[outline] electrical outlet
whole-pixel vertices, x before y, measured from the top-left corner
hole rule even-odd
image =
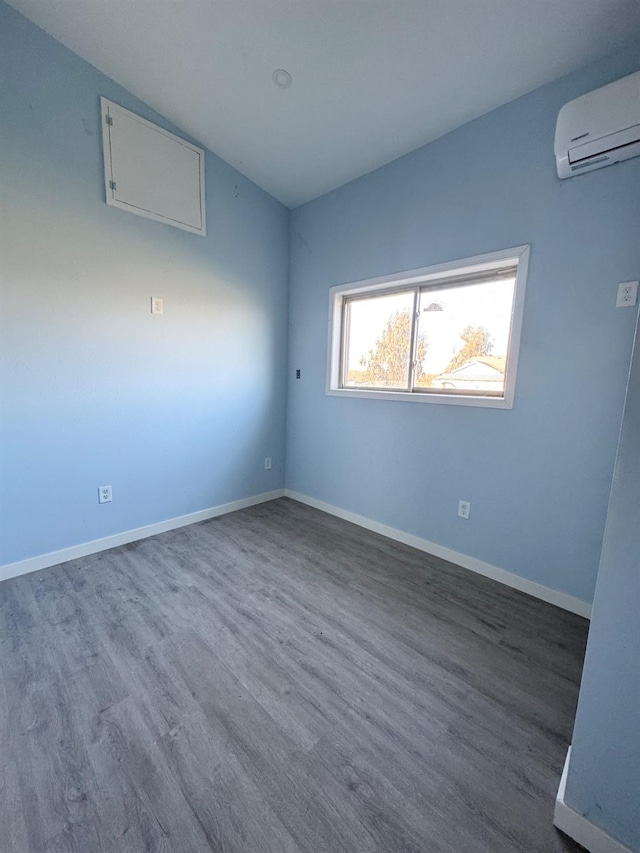
[[[618,285],[616,304],[616,307],[631,307],[636,304],[638,291],[638,281],[632,281],[630,282],[623,282]]]
[[[270,470],[272,466],[272,461],[271,457],[266,457],[264,461],[264,466],[265,470]]]
[[[458,508],[458,516],[463,519],[468,520],[470,516],[471,503],[467,501],[460,500]]]
[[[296,369],[296,379],[300,379],[301,377],[301,371],[300,369]]]
[[[112,501],[112,488],[111,484],[106,486],[99,486],[99,503],[106,503]]]
[[[163,315],[163,299],[159,297],[151,297],[151,313],[158,315]]]

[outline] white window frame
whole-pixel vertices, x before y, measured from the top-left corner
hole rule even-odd
[[[510,409],[514,406],[516,382],[530,248],[529,244],[404,272],[331,287],[328,323],[327,375],[326,388],[327,395],[356,398]],[[432,285],[436,287],[460,276],[502,270],[515,266],[517,270],[511,320],[511,327],[507,352],[507,369],[505,379],[504,395],[500,397],[479,395],[445,394],[424,390],[418,391],[368,389],[341,387],[341,363],[343,340],[343,316],[346,297],[370,295]]]

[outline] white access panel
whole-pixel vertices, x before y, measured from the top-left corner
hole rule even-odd
[[[108,204],[206,237],[206,219],[203,150],[108,100],[101,97],[103,132],[106,199]]]

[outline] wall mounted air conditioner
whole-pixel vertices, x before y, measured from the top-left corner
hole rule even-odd
[[[636,72],[573,100],[562,107],[558,116],[555,139],[555,152],[558,176],[564,179],[640,155],[640,72]]]

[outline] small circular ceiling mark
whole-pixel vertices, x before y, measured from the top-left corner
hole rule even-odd
[[[275,85],[280,88],[285,89],[290,87],[292,83],[292,77],[290,73],[284,69],[275,69],[272,74],[272,79]]]

